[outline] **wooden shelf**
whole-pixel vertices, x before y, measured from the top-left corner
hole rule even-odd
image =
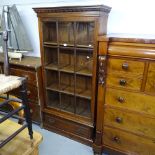
[[[81,107],[77,107],[76,112],[79,116],[80,115],[90,118],[91,116],[91,114],[90,109],[89,109],[86,107],[85,107],[79,106]]]
[[[79,48],[92,49],[95,47],[91,44],[89,45],[83,45],[77,44],[76,47]],[[91,45],[91,46],[90,47],[90,45]]]
[[[62,71],[68,73],[74,73],[74,66],[68,65],[66,66],[60,67],[60,71]]]
[[[75,94],[75,96],[87,99],[89,99],[90,101],[91,97],[91,90],[84,90],[80,88],[76,88],[76,93],[74,93],[74,87],[72,86],[61,84],[59,89],[59,85],[56,83],[55,83],[51,84],[51,85],[46,87],[47,90],[50,90],[66,94],[74,96]]]
[[[75,72],[77,73],[75,74],[87,76],[92,76],[92,71],[91,71],[87,69],[82,69]]]
[[[59,85],[56,83],[55,83],[51,84],[51,85],[46,87],[47,90],[51,90],[54,91],[59,92]]]
[[[76,46],[74,44],[66,43],[60,43],[58,44],[57,42],[47,41],[46,41],[42,44],[44,44],[44,46],[48,46],[49,44],[49,48],[51,46],[57,47],[55,46],[60,46],[60,48],[74,47]],[[80,49],[89,50],[93,50],[94,46],[92,44],[88,45],[82,45],[78,44],[77,43],[76,48]]]
[[[55,47],[58,46],[57,42],[46,41],[45,43],[44,41],[44,46],[46,46],[51,45],[48,47],[53,46]]]
[[[62,93],[70,95],[74,95],[74,87],[67,85],[61,84],[60,89],[59,86],[57,83],[54,83],[49,86],[45,88],[48,90],[50,90]]]
[[[70,65],[65,66],[61,65],[59,68],[58,65],[59,64],[53,63],[50,64],[45,66],[45,69],[59,71],[68,73],[72,73],[85,76],[92,76],[92,71],[91,71],[87,69],[83,69],[79,70],[79,69],[75,71],[74,70],[74,66],[70,66]]]
[[[60,109],[60,105],[59,100],[55,100],[49,101],[48,99],[47,107],[51,107],[56,109]]]
[[[73,47],[74,49],[74,44],[62,43],[59,44],[60,48],[62,48]]]
[[[45,69],[52,70],[58,70],[58,64],[56,63],[52,63],[47,65],[46,64]]]
[[[91,90],[82,90],[82,92],[76,94],[77,97],[86,98],[84,99],[89,99],[90,101],[91,97]]]

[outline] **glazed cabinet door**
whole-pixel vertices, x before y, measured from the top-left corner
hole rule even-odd
[[[94,60],[96,55],[96,51],[94,47],[95,22],[89,21],[84,22],[80,21],[70,21],[58,19],[54,21],[42,21],[43,41],[43,62],[45,81],[44,86],[45,84],[46,104],[46,108],[50,108],[65,112],[70,113],[76,117],[77,114],[81,118],[86,118],[91,121],[93,116],[94,110],[94,97],[93,92],[95,89],[95,85],[92,84],[95,79],[95,74],[96,70],[95,68],[96,64]]]

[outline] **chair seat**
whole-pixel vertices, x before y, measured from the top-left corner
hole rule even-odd
[[[0,94],[3,94],[8,92],[14,89],[19,87],[20,85],[21,87],[22,82],[21,77],[15,76],[10,76],[12,75],[6,76],[4,74],[0,74]]]

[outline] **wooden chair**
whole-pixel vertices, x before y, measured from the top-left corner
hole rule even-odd
[[[11,140],[19,133],[24,129],[27,127],[28,127],[29,135],[30,135],[30,139],[33,139],[32,122],[30,114],[30,111],[28,103],[27,94],[27,79],[23,77],[21,77],[9,75],[9,69],[8,50],[7,44],[8,38],[8,32],[7,30],[2,32],[3,42],[4,60],[4,74],[0,74],[0,95],[3,99],[3,100],[0,104],[0,108],[8,104],[10,104],[10,102],[14,102],[19,103],[20,106],[17,106],[13,111],[6,113],[4,111],[0,111],[0,113],[2,117],[0,117],[0,124],[4,122],[4,121],[13,116],[21,119],[23,119],[16,115],[15,114],[17,113],[23,110],[24,110],[25,119],[26,123],[23,124],[20,129],[19,129],[7,138],[8,139],[2,140],[0,138],[0,148],[2,147]],[[11,98],[9,94],[9,92],[17,88],[20,88],[20,99],[16,98]],[[1,132],[3,132],[2,130]],[[5,94],[7,95],[4,95]]]

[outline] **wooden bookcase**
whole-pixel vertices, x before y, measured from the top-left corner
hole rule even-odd
[[[43,68],[43,77],[44,91],[45,103],[42,107],[43,117],[43,126],[48,129],[70,137],[78,140],[84,143],[91,145],[93,141],[93,133],[95,121],[96,99],[96,94],[97,54],[97,39],[98,35],[102,35],[106,33],[107,21],[109,11],[110,13],[110,8],[102,5],[103,6],[84,6],[64,7],[42,8],[34,8],[34,9],[38,16],[40,38],[41,56]]]

